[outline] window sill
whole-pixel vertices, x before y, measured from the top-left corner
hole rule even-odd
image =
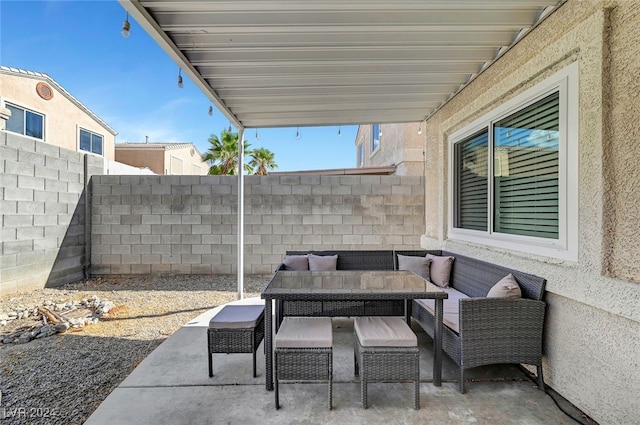
[[[481,246],[488,246],[502,249],[506,251],[515,251],[559,260],[577,262],[578,258],[577,249],[567,246],[559,241],[550,241],[539,238],[531,238],[525,241],[520,237],[516,236],[496,234],[492,235],[484,234],[475,234],[475,232],[467,232],[463,230],[455,229],[450,229],[448,238],[452,241],[469,242]]]

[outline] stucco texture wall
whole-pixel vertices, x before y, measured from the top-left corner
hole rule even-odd
[[[426,233],[421,244],[426,248],[439,247],[527,271],[547,278],[547,311],[544,348],[545,382],[600,423],[634,424],[640,409],[640,371],[637,354],[640,350],[640,218],[638,209],[640,196],[640,168],[636,165],[640,159],[640,112],[637,100],[638,93],[640,21],[639,1],[569,0],[520,41],[427,121],[425,204]],[[448,235],[448,214],[449,136],[485,114],[572,63],[577,63],[579,68],[579,103],[577,107],[579,125],[578,168],[578,261],[566,261],[455,240]]]
[[[153,171],[156,174],[161,175],[165,175],[164,162],[164,150],[159,149],[155,150],[149,149],[136,149],[122,148],[117,146],[115,150],[115,160],[135,167],[146,167]]]
[[[396,175],[401,175],[422,176],[424,171],[423,162],[424,152],[424,142],[425,138],[424,127],[422,134],[418,134],[419,123],[412,123],[408,124],[381,124],[381,130],[382,134],[379,148],[375,151],[371,153],[371,125],[361,125],[356,136],[356,145],[361,139],[365,150],[364,159],[364,166],[396,166]]]
[[[171,175],[208,175],[209,166],[201,160],[201,156],[197,150],[191,145],[177,148],[170,148],[165,151],[165,169],[169,167]],[[169,166],[176,158],[182,167],[182,173],[178,172],[179,168],[175,169]]]
[[[602,161],[605,165],[604,198],[605,223],[604,232],[604,271],[613,276],[640,282],[640,198],[640,168],[638,164],[640,157],[640,78],[640,49],[638,45],[640,38],[640,1],[618,1],[610,11],[610,24],[608,28],[608,49],[604,63],[609,65],[604,79],[606,108],[605,113]]]
[[[30,109],[45,116],[45,131],[44,142],[72,151],[78,151],[79,127],[103,136],[103,157],[112,161],[115,157],[115,136],[107,130],[99,123],[72,102],[62,93],[56,89],[53,85],[49,84],[53,92],[53,96],[49,101],[42,98],[36,93],[36,85],[45,79],[26,76],[20,76],[0,73],[0,83],[1,90],[0,95],[3,101],[12,103],[23,108]]]

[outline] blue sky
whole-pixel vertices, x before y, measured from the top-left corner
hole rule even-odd
[[[202,153],[207,149],[210,134],[218,134],[231,123],[214,107],[214,116],[208,116],[209,101],[188,78],[184,76],[184,89],[177,88],[178,67],[131,17],[131,35],[126,40],[120,33],[126,12],[116,0],[100,1],[73,1],[59,0],[43,1],[17,0],[0,0],[0,64],[47,74],[117,131],[116,142],[144,142],[147,135],[150,142],[193,142]],[[270,129],[258,129],[260,140],[255,140],[255,130],[248,130],[245,139],[254,147],[264,147],[273,151],[280,171],[356,167],[355,126],[342,126],[342,136],[338,137],[338,127],[316,127],[300,128],[301,138],[296,140],[296,128]]]

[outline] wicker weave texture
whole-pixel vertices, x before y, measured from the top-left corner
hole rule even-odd
[[[367,316],[403,316],[405,313],[404,300],[369,300],[365,301],[343,300],[319,301],[293,300],[284,300],[282,316],[348,317]]]
[[[275,373],[275,399],[276,409],[280,408],[279,399],[279,380],[328,381],[328,408],[332,409],[333,355],[333,348],[276,348],[274,355]]]
[[[354,331],[354,366],[356,375],[360,375],[361,387],[361,400],[363,408],[368,408],[368,382],[414,381],[414,409],[418,410],[420,406],[419,379],[420,374],[419,369],[419,352],[418,347],[363,347],[360,343],[359,339]]]
[[[542,300],[546,284],[546,279],[502,266],[446,251],[442,251],[442,255],[450,255],[455,257],[451,273],[451,286],[471,297],[485,297],[492,286],[508,274],[512,273],[516,279],[522,291],[522,297],[535,300]]]
[[[459,300],[459,314],[460,332],[456,333],[446,326],[443,327],[442,348],[456,363],[460,368],[460,392],[465,393],[465,370],[472,367],[501,363],[528,364],[537,365],[539,387],[544,390],[544,383],[542,375],[542,343],[545,309],[545,303],[542,301],[546,279],[453,253],[443,251],[441,255],[451,255],[455,257],[451,277],[451,286],[473,298]],[[523,293],[523,298],[516,299],[506,298],[485,298],[486,294],[492,286],[508,273],[512,273],[518,281]],[[418,303],[414,302],[412,315],[428,335],[434,337],[435,318]]]
[[[208,328],[207,336],[208,342],[208,352],[209,376],[213,377],[213,370],[212,357],[214,353],[253,353],[253,376],[256,377],[256,352],[264,337],[264,313],[257,322],[255,327],[249,328],[233,328],[229,329],[219,328]]]
[[[258,346],[262,340],[264,335],[264,322],[262,319],[256,326],[256,328],[242,329],[208,329],[209,335],[209,353],[250,353],[254,351],[254,347]]]
[[[394,263],[394,259],[393,251],[389,250],[325,250],[321,251],[286,251],[286,255],[299,255],[312,254],[321,256],[338,255],[336,268],[339,270],[393,270]]]
[[[488,298],[475,300],[470,299],[460,300],[461,311],[460,316],[460,335],[465,352],[463,356],[463,365],[467,368],[494,363],[521,363],[537,365],[541,363],[542,351],[542,325],[544,320],[545,304],[541,301],[518,299],[508,299]]]

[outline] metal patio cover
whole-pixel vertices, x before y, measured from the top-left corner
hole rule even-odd
[[[226,116],[237,128],[255,128],[415,122],[424,120],[499,56],[562,1],[554,0],[300,0],[279,1],[257,0],[120,0],[121,4]]]

